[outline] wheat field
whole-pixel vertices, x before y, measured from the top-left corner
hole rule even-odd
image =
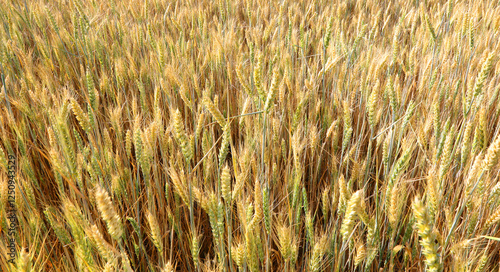
[[[431,0],[297,1],[227,0],[109,0],[0,0],[0,271],[333,271],[500,271],[500,61],[500,5],[497,1]]]

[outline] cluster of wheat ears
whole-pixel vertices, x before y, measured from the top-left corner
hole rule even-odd
[[[497,1],[431,0],[360,1],[164,0],[85,1],[81,0],[0,0],[0,270],[5,271],[483,271],[500,270],[500,75],[500,5]],[[7,179],[11,157],[15,157],[15,206],[18,223],[14,236],[10,235],[7,205],[11,205]],[[7,258],[13,243],[17,252],[14,260]]]

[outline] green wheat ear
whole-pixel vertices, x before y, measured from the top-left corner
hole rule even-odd
[[[188,139],[187,134],[184,128],[183,120],[181,116],[180,111],[177,109],[173,114],[173,120],[174,134],[175,136],[179,142],[182,152],[187,162],[190,162],[193,157],[193,152],[192,148],[191,143]]]
[[[228,123],[223,127],[223,131],[222,140],[219,152],[219,158],[218,156],[219,162],[218,166],[220,170],[221,169],[223,164],[224,164],[227,156],[229,152],[229,148],[231,136],[231,130],[230,123]]]
[[[433,227],[427,210],[422,202],[419,198],[415,198],[412,206],[414,214],[416,221],[415,225],[421,239],[420,244],[422,245],[423,253],[426,259],[425,261],[427,265],[427,271],[439,271],[440,267],[439,259],[437,249],[438,251],[438,247],[435,241],[435,236],[432,230]]]

